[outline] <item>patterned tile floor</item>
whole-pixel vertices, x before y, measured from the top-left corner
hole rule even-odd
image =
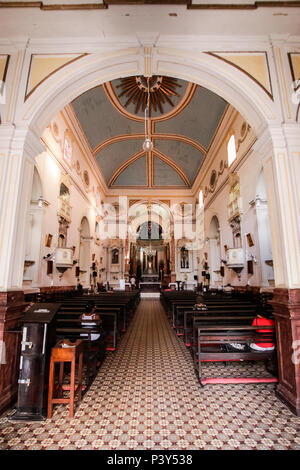
[[[283,449],[300,449],[300,419],[292,414],[275,396],[275,384],[225,385],[210,385],[200,388],[194,370],[190,353],[171,328],[159,300],[144,299],[140,304],[128,331],[123,337],[115,353],[109,353],[95,380],[76,409],[75,418],[69,419],[67,405],[56,405],[52,419],[36,423],[24,423],[8,421],[14,410],[10,410],[0,417],[0,449],[31,450],[89,449],[104,450],[197,450]],[[259,372],[261,366],[235,363],[225,369],[230,374],[230,367],[240,367],[240,373]],[[224,364],[207,364],[211,376]]]

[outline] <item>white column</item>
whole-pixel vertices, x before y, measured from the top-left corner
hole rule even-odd
[[[285,287],[293,289],[300,287],[300,197],[299,188],[300,166],[300,127],[295,125],[272,128],[264,132],[255,145],[255,149],[262,154],[267,188],[270,221],[271,227],[275,281],[275,287]]]
[[[18,128],[12,125],[4,125],[0,127],[0,264],[1,268],[0,273],[0,291],[14,290],[22,288],[25,252],[26,246],[26,224],[30,201],[35,157],[44,150],[39,138],[26,128]]]

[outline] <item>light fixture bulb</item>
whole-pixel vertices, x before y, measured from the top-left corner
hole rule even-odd
[[[146,138],[143,145],[143,149],[148,152],[153,150],[153,144],[150,138]]]

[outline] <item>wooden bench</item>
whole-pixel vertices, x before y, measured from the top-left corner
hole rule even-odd
[[[183,322],[183,333],[185,345],[189,348],[191,344],[194,344],[195,334],[195,322],[199,315],[212,316],[222,316],[223,318],[233,316],[249,316],[250,318],[254,318],[256,314],[256,307],[250,306],[244,307],[243,305],[240,309],[237,304],[236,306],[225,306],[219,307],[213,306],[209,306],[207,310],[185,310],[183,314],[184,317]]]
[[[100,311],[100,309],[105,308],[113,307],[119,309],[119,313],[120,321],[122,324],[122,331],[124,332],[128,327],[131,318],[134,312],[138,302],[138,295],[135,293],[128,293],[129,295],[125,292],[121,294],[110,294],[106,293],[95,296],[92,295],[75,298],[71,300],[64,301],[63,304],[64,307],[71,306],[83,306],[89,302],[93,302],[96,307],[96,312]]]
[[[184,336],[184,328],[188,326],[188,321],[186,317],[190,314],[190,312],[197,312],[198,310],[193,308],[189,305],[176,305],[174,313],[173,326],[179,336]],[[225,303],[220,303],[208,302],[204,305],[206,305],[207,311],[215,311],[219,310],[231,312],[244,310],[249,312],[256,311],[257,306],[249,303],[240,303],[236,302],[232,303],[229,302]],[[185,312],[188,312],[187,314],[185,316]]]
[[[106,350],[113,351],[116,349],[118,341],[120,338],[122,333],[123,319],[122,311],[117,307],[110,307],[102,306],[100,307],[96,305],[95,313],[99,315],[101,319],[102,323],[102,328],[105,332]],[[73,320],[79,320],[80,316],[85,310],[84,308],[86,303],[82,304],[80,303],[75,305],[70,306],[62,305],[57,314],[57,319],[58,323],[63,324],[72,323]]]
[[[250,344],[251,343],[275,343],[275,333],[274,326],[261,326],[239,325],[232,323],[224,325],[217,324],[213,325],[203,324],[197,328],[197,351],[196,370],[198,370],[198,376],[201,386],[208,384],[243,383],[273,383],[278,382],[278,378],[274,376],[256,377],[204,377],[202,371],[201,363],[209,361],[262,361],[267,362],[273,359],[276,354],[275,349],[271,351],[247,351],[229,352],[223,350],[222,345],[230,343]],[[258,332],[257,330],[272,330],[272,332]]]

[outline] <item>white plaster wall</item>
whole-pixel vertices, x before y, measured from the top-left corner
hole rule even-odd
[[[208,156],[207,164],[203,169],[203,177],[196,195],[202,189],[204,193],[204,246],[199,250],[200,266],[198,266],[199,282],[202,281],[201,270],[207,252],[208,267],[211,263],[209,245],[209,230],[212,217],[217,215],[220,225],[220,243],[221,259],[226,260],[224,245],[233,248],[233,240],[232,231],[228,221],[229,184],[228,179],[231,172],[237,172],[240,179],[240,192],[242,204],[241,229],[245,266],[241,273],[240,280],[234,271],[225,267],[225,275],[222,281],[223,285],[229,283],[235,286],[244,286],[248,284],[255,286],[269,285],[267,278],[272,278],[272,269],[263,280],[261,261],[260,244],[255,206],[248,204],[256,198],[257,190],[257,185],[263,166],[259,156],[250,149],[255,140],[253,133],[250,129],[245,139],[239,144],[243,119],[239,114],[231,117],[231,121],[227,122],[227,128],[221,129],[217,138],[215,147]],[[233,132],[235,136],[237,149],[237,157],[230,168],[226,168],[220,175],[221,162],[227,162],[227,139]],[[213,169],[218,171],[218,178],[216,188],[210,191],[210,177]],[[254,271],[253,275],[248,274],[246,264],[249,259],[254,259]],[[254,247],[249,247],[245,237],[246,233],[251,233],[254,243]],[[268,253],[272,251],[271,245]]]
[[[48,126],[43,135],[43,141],[47,150],[36,157],[36,166],[40,176],[42,185],[42,196],[49,204],[42,209],[43,213],[42,230],[40,243],[41,249],[37,279],[33,282],[26,282],[26,288],[45,286],[73,286],[77,284],[77,279],[75,275],[75,266],[67,270],[61,280],[55,266],[54,260],[53,274],[47,276],[47,263],[43,257],[53,253],[57,245],[58,231],[59,226],[57,212],[59,208],[59,192],[61,180],[66,181],[70,191],[71,221],[67,234],[67,247],[75,246],[74,260],[79,260],[80,232],[81,221],[84,216],[88,219],[91,237],[90,246],[89,265],[91,267],[93,254],[98,271],[100,267],[100,259],[103,255],[103,249],[100,243],[96,243],[95,227],[97,212],[96,193],[97,181],[76,139],[72,140],[73,151],[72,158],[72,166],[70,167],[63,161],[63,150],[64,134],[68,126],[60,113]],[[90,182],[88,188],[82,177],[84,169],[89,172]],[[45,246],[46,234],[53,234],[51,248]],[[57,135],[53,135],[52,126],[55,120],[58,131]],[[77,160],[82,171],[78,171]],[[89,274],[87,280],[89,285]]]

